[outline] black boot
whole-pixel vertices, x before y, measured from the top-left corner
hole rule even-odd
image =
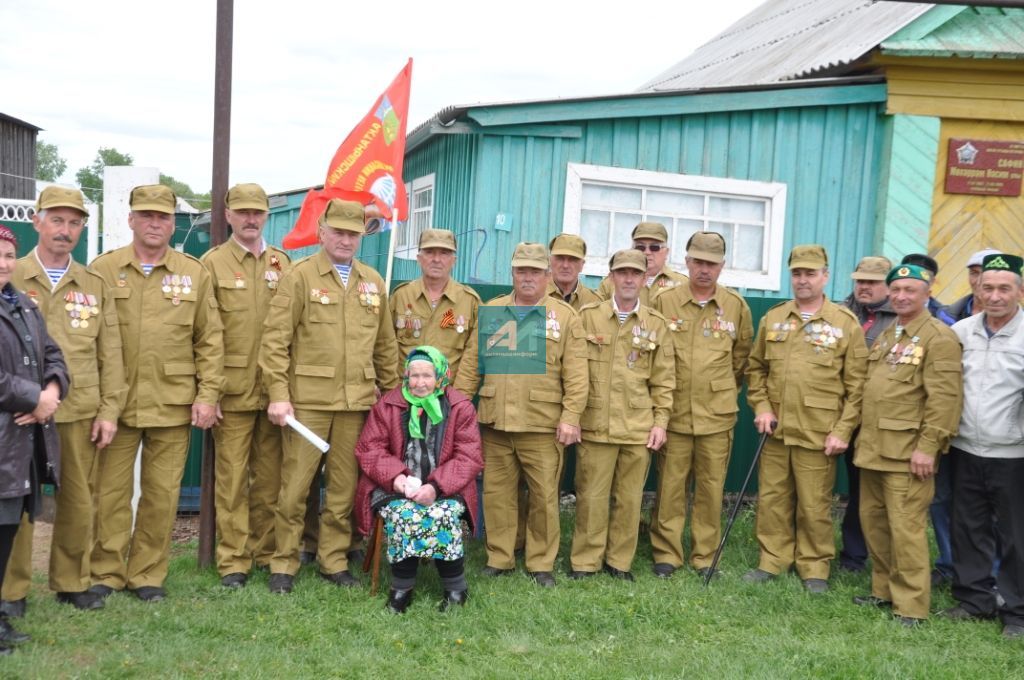
[[[397,615],[405,612],[413,600],[413,589],[396,589],[392,588],[389,593],[387,608]]]
[[[442,602],[440,603],[439,610],[443,612],[450,608],[450,606],[455,605],[463,606],[466,602],[468,598],[468,589],[464,589],[462,590],[444,591]]]
[[[32,638],[28,634],[17,631],[10,623],[5,616],[0,619],[0,644],[10,645],[23,643],[28,641]]]

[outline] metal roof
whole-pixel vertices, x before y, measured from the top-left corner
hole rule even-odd
[[[933,3],[916,3],[867,0],[768,0],[688,57],[641,86],[638,91],[663,91],[721,86],[763,84],[833,73],[863,56],[899,30],[934,7]]]

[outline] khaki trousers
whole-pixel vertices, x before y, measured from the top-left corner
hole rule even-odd
[[[898,615],[923,620],[929,615],[931,578],[929,547],[927,537],[928,510],[934,495],[934,477],[921,481],[908,472],[884,472],[860,469],[860,517],[872,564],[872,595],[893,603],[893,612]]]
[[[685,562],[682,540],[686,520],[690,482],[692,477],[694,487],[691,526],[691,564],[695,570],[710,566],[720,541],[723,492],[732,446],[732,430],[701,436],[669,432],[666,446],[655,457],[658,478],[657,495],[650,530],[650,537],[654,562],[680,567]]]
[[[821,451],[786,445],[780,441],[770,438],[765,445],[759,464],[759,496],[756,520],[756,532],[761,551],[759,568],[773,574],[781,574],[794,565],[801,579],[828,579],[831,559],[836,555],[831,513],[831,504],[836,472],[836,457],[828,457]]]
[[[557,555],[560,536],[558,504],[558,483],[563,447],[556,441],[554,433],[508,433],[484,426],[482,432],[485,471],[483,481],[483,503],[486,531],[487,565],[499,569],[514,569],[517,527],[522,508],[520,488],[523,479],[528,487],[525,542],[525,568],[531,572],[551,572]]]
[[[181,481],[188,453],[191,424],[168,427],[140,428],[128,427],[122,423],[110,445],[101,452],[97,485],[97,508],[95,520],[95,539],[91,561],[92,582],[120,590],[124,588],[161,587],[167,575],[171,534],[177,511]],[[141,472],[141,493],[133,531],[131,504],[134,489],[133,472],[140,441],[142,445]]]
[[[320,518],[318,559],[322,573],[332,574],[349,569],[346,552],[351,548],[353,536],[351,517],[359,470],[354,454],[355,445],[366,417],[366,412],[339,412],[296,409],[294,417],[330,444],[325,463],[326,497]],[[325,455],[289,428],[283,435],[284,451],[281,472],[281,486],[275,517],[276,551],[270,565],[272,573],[296,574],[300,566],[299,551],[311,482]]]
[[[215,498],[217,531],[219,538],[216,554],[218,572],[223,576],[232,573],[248,573],[258,550],[265,563],[274,552],[273,527],[274,507],[279,493],[281,458],[281,429],[270,422],[265,411],[230,412],[224,412],[222,422],[212,430],[215,443]]]
[[[102,455],[90,440],[93,418],[57,424],[61,448],[61,472],[60,487],[55,497],[56,507],[51,546],[49,572],[49,587],[56,592],[81,592],[91,587],[90,558],[93,537],[94,495],[99,459]],[[5,600],[18,600],[26,597],[31,584],[32,566],[33,525],[25,514],[22,519],[8,564],[0,597]]]
[[[648,472],[650,453],[643,444],[611,444],[583,440],[577,447],[576,476],[577,501],[576,522],[571,551],[571,567],[575,571],[596,572],[605,564],[623,571],[630,571],[637,544],[643,487]]]

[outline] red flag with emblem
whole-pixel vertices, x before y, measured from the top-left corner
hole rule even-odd
[[[412,58],[406,65],[386,90],[381,94],[365,117],[349,134],[339,147],[331,161],[322,190],[310,190],[305,198],[295,225],[282,241],[285,248],[297,248],[318,243],[317,223],[329,200],[335,198],[358,201],[366,205],[374,204],[384,220],[406,220],[408,209],[405,188],[402,177],[406,139],[406,128],[411,84]]]

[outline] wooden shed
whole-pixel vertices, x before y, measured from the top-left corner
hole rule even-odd
[[[41,128],[0,112],[0,198],[27,200],[34,200],[36,196],[35,176],[36,168],[36,143],[37,135]]]

